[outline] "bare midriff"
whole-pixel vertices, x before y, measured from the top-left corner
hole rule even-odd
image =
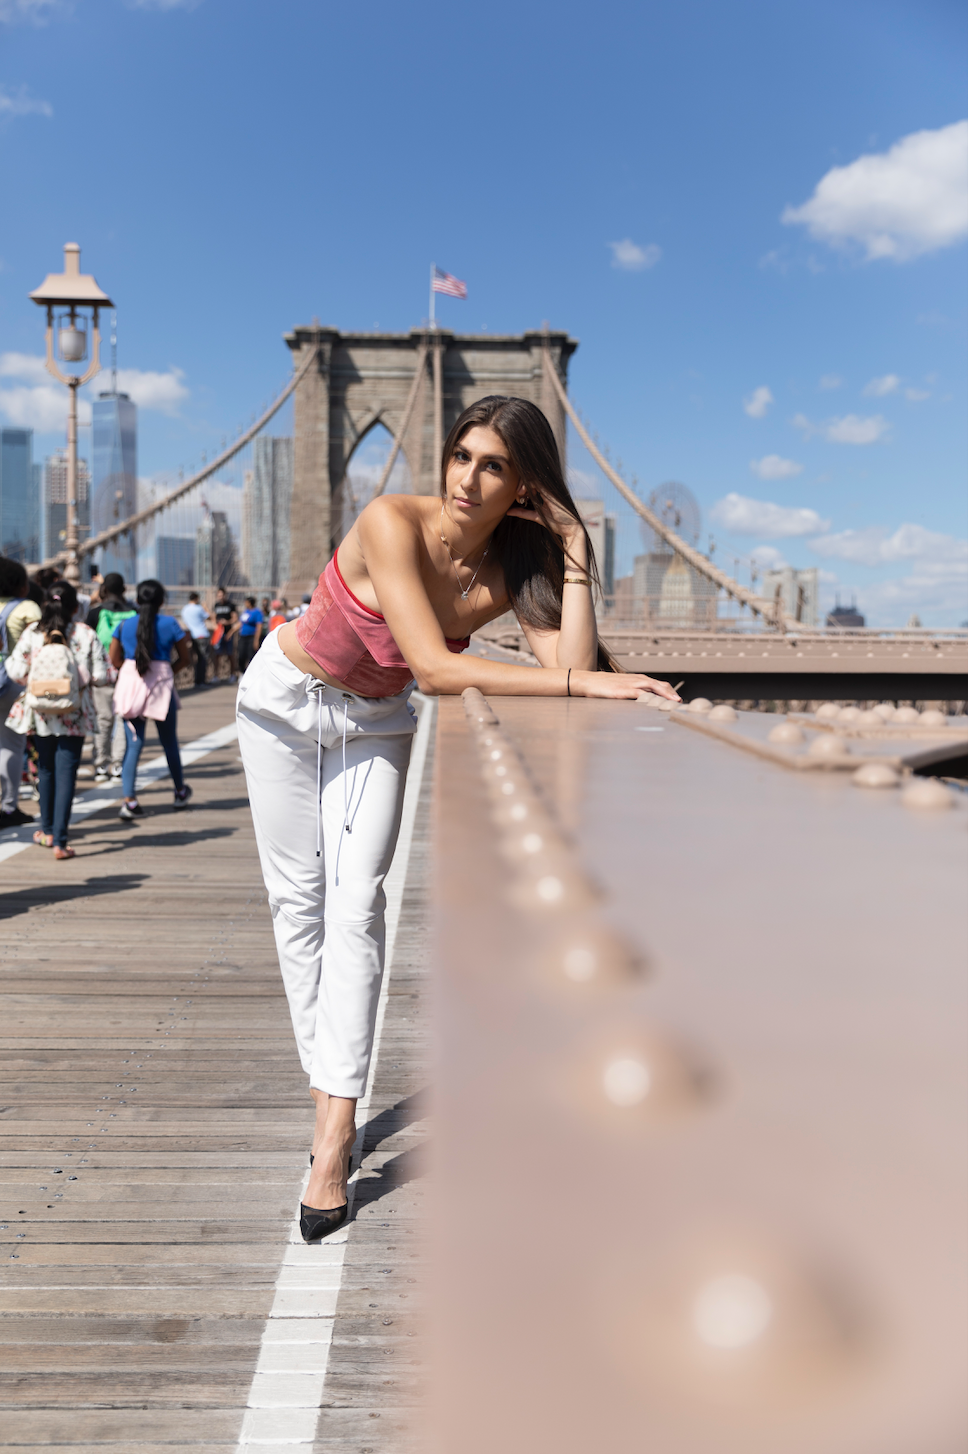
[[[300,646],[296,631],[296,623],[292,620],[278,629],[277,640],[280,648],[289,661],[299,670],[315,677],[340,690],[348,691],[352,689],[328,673]]]

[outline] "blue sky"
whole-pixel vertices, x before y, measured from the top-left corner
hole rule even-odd
[[[42,317],[25,295],[59,264],[64,240],[81,242],[82,261],[119,304],[119,362],[140,405],[140,469],[149,477],[199,458],[277,389],[289,366],[281,333],[315,315],[342,328],[408,329],[423,319],[430,259],[469,281],[469,301],[439,300],[446,326],[516,332],[547,320],[581,340],[570,377],[573,396],[643,491],[674,477],[694,490],[720,554],[822,567],[827,598],[855,594],[873,624],[957,624],[968,618],[965,490],[966,152],[966,10],[948,0],[752,3],[491,3],[487,8],[436,3],[335,5],[325,0],[0,0],[0,418],[36,426],[38,454],[55,447],[61,398],[39,371]]]

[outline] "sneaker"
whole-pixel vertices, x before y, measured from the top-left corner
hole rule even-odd
[[[104,783],[110,781],[111,774],[109,769],[104,767],[98,767],[95,772],[95,783]]]
[[[187,784],[175,792],[173,806],[176,811],[186,808],[189,799],[192,795],[192,788]]]
[[[114,779],[120,779],[122,775],[122,764],[113,764],[111,770],[111,777]]]
[[[119,811],[119,815],[121,819],[128,821],[144,817],[144,810],[140,803],[136,802],[130,804],[126,801],[124,801]]]
[[[12,810],[0,813],[0,830],[22,826],[31,823],[35,821],[33,817],[24,813],[17,807]]]

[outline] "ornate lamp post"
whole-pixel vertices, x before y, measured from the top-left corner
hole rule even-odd
[[[93,276],[80,274],[80,247],[75,243],[67,243],[64,248],[64,273],[47,275],[42,285],[28,295],[39,305],[47,308],[46,347],[46,367],[53,376],[69,387],[67,499],[65,544],[67,559],[64,577],[75,584],[79,582],[77,500],[77,390],[99,371],[99,308],[113,306],[111,300],[98,286]],[[92,323],[91,362],[82,376],[62,373],[55,357],[55,309],[63,310],[57,318],[57,354],[64,363],[81,363],[87,355],[87,323]],[[86,312],[88,308],[93,313],[89,321]]]

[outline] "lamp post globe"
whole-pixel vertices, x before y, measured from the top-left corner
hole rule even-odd
[[[64,271],[60,274],[49,274],[41,285],[30,293],[31,299],[47,310],[46,343],[46,369],[59,381],[69,386],[69,400],[67,443],[67,492],[64,577],[75,585],[80,582],[77,498],[77,390],[99,372],[99,309],[113,306],[112,301],[100,288],[92,276],[80,273],[80,246],[74,242],[64,246]],[[88,323],[91,336],[91,359],[86,371],[78,375],[62,372],[55,356],[55,311],[57,309],[56,350],[62,363],[82,363],[88,352]]]

